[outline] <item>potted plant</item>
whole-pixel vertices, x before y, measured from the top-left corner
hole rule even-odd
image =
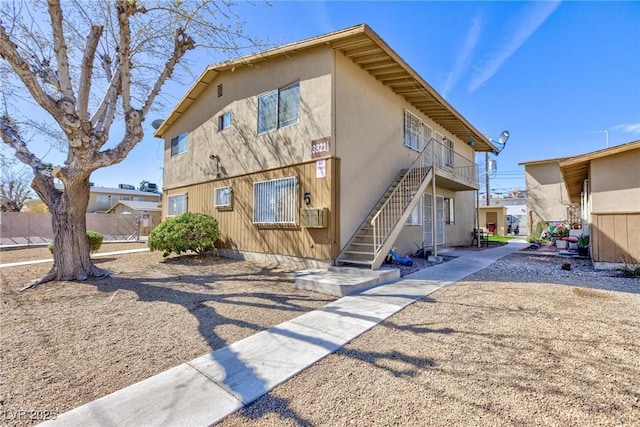
[[[583,234],[578,237],[578,254],[581,256],[588,256],[589,252],[589,245],[590,239],[589,235],[585,235]]]
[[[567,249],[568,245],[568,243],[565,238],[569,237],[569,229],[563,225],[559,225],[555,230],[554,234],[555,234],[556,238],[555,243],[557,248],[560,249]]]

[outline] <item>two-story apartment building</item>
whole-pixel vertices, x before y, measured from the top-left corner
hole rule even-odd
[[[469,245],[477,220],[477,168],[473,161],[476,151],[495,151],[495,147],[366,25],[360,25],[206,68],[154,134],[165,140],[164,183],[164,217],[189,211],[213,214],[217,219],[228,251],[302,258],[324,262],[364,264],[376,269],[392,246],[402,253],[414,252],[416,246]]]

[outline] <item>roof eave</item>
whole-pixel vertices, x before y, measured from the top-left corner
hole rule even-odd
[[[354,38],[365,42],[370,39],[379,48],[420,86],[418,92],[423,89],[427,96],[420,101],[433,103],[438,112],[442,114],[447,118],[433,119],[446,129],[446,123],[452,120],[456,122],[456,127],[462,127],[457,132],[457,137],[465,141],[473,139],[473,150],[483,152],[498,152],[497,147],[485,136],[472,125],[439,94],[416,72],[376,33],[367,24],[361,24],[331,33],[292,43],[269,50],[209,66],[198,78],[169,115],[158,128],[154,134],[155,137],[162,138],[171,125],[183,114],[214,79],[221,72],[258,61],[266,60],[293,52],[326,44],[337,50],[349,45],[350,39]],[[412,102],[407,98],[407,102]],[[448,130],[455,134],[452,130]]]

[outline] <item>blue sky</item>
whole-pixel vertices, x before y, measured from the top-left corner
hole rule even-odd
[[[510,130],[511,137],[505,149],[497,158],[498,169],[490,186],[497,191],[524,187],[524,170],[518,163],[522,161],[578,154],[605,148],[606,140],[604,130],[608,130],[609,147],[640,139],[640,2],[416,2],[295,2],[251,3],[240,3],[238,11],[249,35],[278,44],[292,42],[363,23],[367,24],[480,131],[496,139],[503,130]],[[122,182],[137,184],[144,178],[161,185],[162,141],[153,137],[151,126],[147,125],[145,138],[123,163],[94,172],[92,179],[97,185],[114,186]],[[185,85],[171,84],[165,92],[171,108],[188,88],[191,81],[185,78]],[[192,71],[196,77],[208,64],[218,62],[221,58],[207,57],[200,55]],[[147,119],[149,125],[155,116]]]

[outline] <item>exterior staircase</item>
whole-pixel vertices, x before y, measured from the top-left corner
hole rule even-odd
[[[336,265],[349,264],[365,266],[375,270],[380,267],[410,215],[433,178],[432,157],[432,144],[428,144],[421,152],[411,168],[401,170],[398,175],[341,252],[336,260]]]

